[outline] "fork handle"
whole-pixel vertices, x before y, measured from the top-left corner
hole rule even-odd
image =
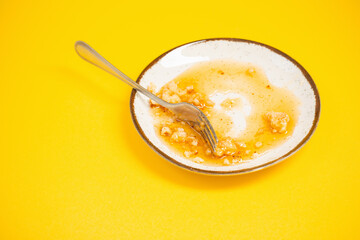
[[[163,100],[156,96],[140,85],[127,76],[122,72],[115,67],[97,52],[91,47],[83,41],[77,41],[75,44],[75,49],[79,56],[90,63],[104,70],[109,73],[118,78],[143,94],[159,104],[164,107],[168,107],[169,103]]]

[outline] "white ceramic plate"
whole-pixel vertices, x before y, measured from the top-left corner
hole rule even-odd
[[[154,127],[148,99],[144,95],[140,94],[133,90],[130,103],[132,117],[136,128],[140,134],[150,147],[166,159],[175,164],[186,169],[202,173],[223,175],[226,174],[237,174],[250,172],[262,169],[279,162],[288,157],[302,147],[312,135],[318,123],[320,111],[320,98],[315,84],[310,76],[302,66],[293,59],[284,53],[270,46],[249,40],[221,38],[222,39],[209,39],[188,43],[175,48],[163,54],[157,58],[146,67],[136,81],[146,88],[152,81],[159,90],[162,86],[195,64],[200,62],[223,59],[252,63],[262,68],[270,82],[275,85],[287,88],[294,93],[300,101],[298,121],[292,134],[284,143],[252,160],[241,164],[229,166],[208,166],[203,164],[199,164],[185,158],[181,155],[177,154],[164,144],[155,131]]]

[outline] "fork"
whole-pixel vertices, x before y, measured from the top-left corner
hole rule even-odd
[[[163,107],[168,109],[174,113],[177,117],[179,119],[185,122],[190,125],[193,129],[201,135],[205,141],[210,147],[213,153],[215,151],[218,140],[214,130],[212,126],[207,118],[204,113],[195,106],[191,104],[185,102],[177,103],[173,104],[163,100],[150,92],[146,89],[131,79],[115,67],[86,43],[82,41],[77,41],[75,44],[75,49],[79,56],[90,63],[102,69],[123,81],[138,91],[157,103]]]

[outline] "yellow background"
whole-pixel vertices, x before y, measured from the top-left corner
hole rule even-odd
[[[360,118],[359,107],[360,5],[356,0],[298,1],[228,1],[135,1],[110,0],[96,1],[34,1],[0,0],[0,236],[0,240],[135,239],[360,239],[359,219],[360,215]],[[76,40],[86,41],[135,80],[145,66],[164,51],[186,42],[213,37],[237,37],[263,42],[284,51],[302,64],[314,79],[319,89],[322,102],[322,110],[318,129],[305,147],[285,162],[262,171],[241,176],[219,177],[199,175],[180,169],[161,158],[145,144],[133,126],[129,109],[130,88],[115,78],[85,62],[76,55],[73,46]]]

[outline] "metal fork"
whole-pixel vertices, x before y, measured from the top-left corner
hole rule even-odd
[[[181,120],[187,123],[202,136],[213,152],[215,152],[216,146],[218,140],[214,130],[212,126],[207,118],[202,111],[195,106],[191,104],[183,102],[174,104],[172,104],[161,99],[131,79],[119,70],[116,68],[86,43],[78,40],[75,44],[75,49],[79,56],[85,60],[109,73],[123,81],[131,86],[160,105],[168,109],[174,113]]]

